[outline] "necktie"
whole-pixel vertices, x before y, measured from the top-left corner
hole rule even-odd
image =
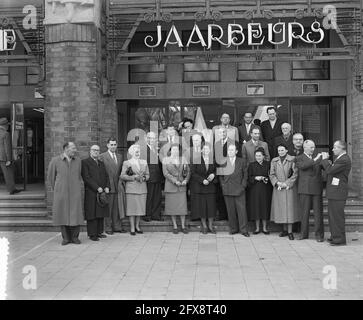
[[[112,157],[115,163],[117,164],[117,159],[114,152],[113,154],[112,152]]]

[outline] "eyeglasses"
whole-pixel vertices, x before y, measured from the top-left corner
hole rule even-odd
[[[91,149],[91,151],[99,152],[101,150],[99,149]]]

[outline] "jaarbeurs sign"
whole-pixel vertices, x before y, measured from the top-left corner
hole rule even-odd
[[[182,42],[180,35],[175,25],[172,25],[167,33],[165,40],[162,37],[162,29],[161,25],[157,25],[157,40],[151,35],[147,35],[144,39],[145,45],[150,48],[155,48],[161,45],[165,48],[168,44],[177,45],[181,48],[190,46],[190,44],[198,44],[207,49],[211,48],[213,41],[217,42],[228,48],[232,46],[241,46],[246,40],[249,46],[258,45],[263,45],[264,41],[275,45],[287,42],[288,47],[291,47],[293,39],[299,39],[306,43],[317,44],[324,40],[324,32],[318,21],[314,21],[310,26],[310,30],[305,30],[304,26],[297,22],[280,22],[267,24],[267,36],[263,34],[261,23],[247,23],[247,31],[239,24],[234,23],[227,25],[227,30],[224,30],[220,25],[214,24],[208,24],[206,40],[197,24],[195,24],[190,34],[186,43]],[[275,35],[279,35],[279,41],[275,41]],[[318,37],[311,37],[314,33]],[[215,34],[218,30],[218,36]]]
[[[15,31],[11,29],[0,29],[0,51],[7,51],[14,50],[16,46],[16,40]]]

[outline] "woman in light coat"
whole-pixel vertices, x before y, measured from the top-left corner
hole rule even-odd
[[[295,240],[292,231],[292,224],[299,221],[298,209],[294,194],[295,183],[297,179],[297,169],[295,166],[295,157],[288,155],[288,150],[286,146],[281,143],[277,148],[278,154],[279,156],[272,159],[269,177],[272,185],[274,186],[271,207],[271,220],[279,224],[283,224],[283,230],[280,234],[279,237],[287,236],[291,240]]]
[[[180,156],[180,144],[171,144],[170,157],[165,157],[163,160],[163,173],[165,177],[165,186],[164,190],[165,196],[165,215],[170,215],[173,223],[173,233],[177,235],[178,231],[176,217],[180,216],[182,231],[184,234],[189,233],[185,227],[185,217],[187,214],[187,190],[186,186],[190,178],[190,168],[185,158]]]
[[[129,148],[128,152],[131,156],[131,159],[123,162],[120,178],[126,182],[125,192],[126,190],[126,216],[129,216],[131,230],[129,234],[134,235],[137,233],[141,234],[144,232],[139,228],[140,216],[144,216],[146,212],[147,185],[146,182],[149,178],[149,169],[146,160],[140,159],[140,145],[134,144]]]

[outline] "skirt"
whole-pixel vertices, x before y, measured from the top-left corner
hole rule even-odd
[[[192,207],[192,217],[199,218],[215,218],[216,214],[216,194],[195,194],[197,193],[193,194],[194,205]]]
[[[144,216],[146,213],[146,204],[147,194],[135,194],[127,193],[126,196],[126,216]]]
[[[184,190],[183,192],[169,193],[165,193],[165,209],[164,214],[167,215],[187,215],[187,200],[186,193]]]

